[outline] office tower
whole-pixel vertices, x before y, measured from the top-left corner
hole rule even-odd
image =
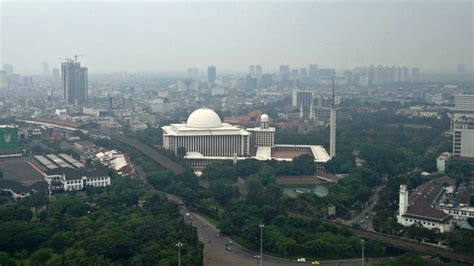
[[[300,73],[300,78],[302,79],[306,79],[308,76],[308,72],[307,68],[300,68],[299,75]]]
[[[247,91],[256,91],[257,89],[257,83],[258,85],[257,77],[255,75],[249,74],[246,77],[246,87]]]
[[[292,69],[291,71],[291,75],[292,79],[299,79],[299,73],[298,69]]]
[[[311,91],[300,91],[299,89],[295,88],[292,91],[292,106],[295,107],[301,107],[301,106],[306,110],[309,108],[314,98],[313,92]]]
[[[252,75],[256,75],[256,69],[255,65],[250,65],[249,68],[249,74]]]
[[[6,71],[0,71],[0,90],[3,89],[7,88],[7,79],[6,75],[7,75]]]
[[[453,147],[453,157],[461,157],[474,158],[474,94],[456,94],[455,97],[455,109],[452,115],[452,119]]]
[[[289,65],[281,65],[279,68],[279,75],[280,79],[285,78],[290,78],[290,69]]]
[[[52,71],[52,77],[54,81],[58,81],[60,78],[60,73],[58,68],[53,68]]]
[[[262,66],[260,65],[256,65],[256,75],[258,78],[262,77],[263,73],[262,70]]]
[[[336,118],[337,112],[336,114],[335,95],[335,78],[333,75],[332,82],[332,105],[330,113],[330,157],[333,158],[336,156]]]
[[[207,73],[208,75],[208,82],[210,83],[214,83],[216,80],[216,67],[214,66],[209,66],[208,69]]]
[[[64,93],[64,98],[68,104],[83,104],[87,103],[88,99],[88,71],[86,67],[81,67],[80,63],[76,61],[69,60],[61,64],[61,71]]]
[[[13,66],[10,64],[4,64],[3,67],[3,71],[5,71],[7,75],[13,74]]]
[[[263,88],[267,88],[273,85],[273,76],[274,75],[266,73],[268,74],[263,74],[262,77],[261,85]]]
[[[43,76],[48,76],[50,75],[49,64],[47,62],[43,62],[42,68],[42,72]]]
[[[466,112],[474,112],[474,94],[459,94],[455,95],[455,111]]]
[[[416,67],[412,68],[412,82],[421,82],[421,71],[419,67]]]
[[[317,81],[319,78],[319,68],[317,64],[311,64],[309,67],[309,78],[314,81]]]

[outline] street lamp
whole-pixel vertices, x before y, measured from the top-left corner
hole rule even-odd
[[[260,232],[260,265],[262,266],[263,264],[263,257],[262,240],[264,224],[259,224]]]
[[[183,248],[183,244],[182,242],[178,242],[176,245],[178,248],[178,266],[182,265],[180,263],[180,250],[182,246]]]
[[[364,250],[365,240],[363,239],[361,239],[362,251],[362,266],[363,266],[365,265],[364,260]]]

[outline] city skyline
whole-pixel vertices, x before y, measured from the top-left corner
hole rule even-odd
[[[260,64],[266,73],[277,69],[280,64],[300,67],[315,63],[329,68],[350,69],[359,66],[377,65],[419,67],[428,71],[454,70],[458,63],[472,69],[472,3],[463,1],[452,3],[370,3],[358,1],[349,3],[299,3],[290,5],[286,3],[271,4],[262,2],[253,4],[207,3],[177,4],[148,2],[137,5],[126,3],[17,3],[7,2],[2,5],[2,64],[9,63],[15,66],[16,72],[23,74],[41,74],[41,62],[48,62],[50,66],[56,67],[61,63],[60,58],[77,53],[86,54],[80,60],[88,65],[92,73],[127,72],[144,72],[157,73],[183,71],[188,67],[198,67],[202,74],[207,67],[214,64],[219,72],[246,71],[249,65]],[[87,15],[88,20],[82,20]]]

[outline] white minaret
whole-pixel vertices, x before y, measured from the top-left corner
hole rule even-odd
[[[309,117],[310,121],[314,120],[314,112],[313,107],[314,99],[312,98],[311,100],[309,113]]]
[[[333,75],[332,84],[332,105],[330,113],[330,157],[333,158],[336,156],[336,116],[335,95],[335,78]]]
[[[399,209],[398,222],[401,223],[402,223],[402,216],[407,212],[408,204],[408,193],[407,186],[403,184],[401,186],[400,184],[399,197]]]

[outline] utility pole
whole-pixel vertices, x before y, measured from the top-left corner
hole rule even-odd
[[[363,239],[361,240],[362,250],[362,266],[366,265],[365,264],[364,257],[364,250],[365,240]]]
[[[176,245],[178,248],[178,266],[179,266],[181,265],[180,260],[180,250],[183,245],[183,244],[182,242],[178,242]]]
[[[263,251],[262,247],[263,233],[264,224],[259,224],[260,232],[260,266],[263,266]]]

